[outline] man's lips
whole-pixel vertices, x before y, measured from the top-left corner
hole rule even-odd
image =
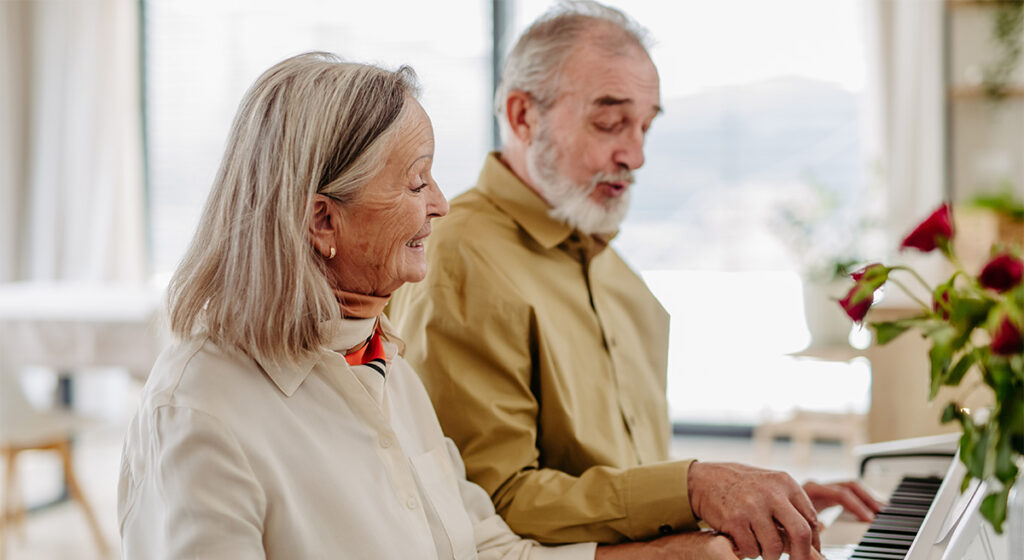
[[[599,182],[597,185],[597,190],[606,197],[618,197],[624,194],[627,190],[630,184],[626,182]]]

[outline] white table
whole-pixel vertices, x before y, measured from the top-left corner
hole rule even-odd
[[[0,283],[0,349],[13,366],[44,366],[64,373],[92,366],[114,366],[126,368],[134,378],[145,379],[156,357],[169,340],[163,316],[163,288],[144,284],[118,285],[55,282],[43,283],[20,283]]]

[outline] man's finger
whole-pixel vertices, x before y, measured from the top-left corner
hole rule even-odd
[[[769,517],[758,516],[751,519],[751,528],[756,538],[760,550],[760,554],[764,560],[778,560],[781,555],[785,550],[785,544],[780,532],[773,519]]]
[[[866,488],[855,482],[850,481],[841,484],[855,494],[873,513],[878,513],[884,507],[883,503],[876,500]]]
[[[729,532],[727,536],[732,540],[736,555],[742,558],[757,558],[761,553],[756,537],[750,527],[746,526],[738,527]]]
[[[785,532],[788,543],[788,551],[792,560],[809,560],[814,558],[812,552],[820,548],[818,541],[818,533],[816,525],[811,525],[800,512],[792,508],[785,508],[780,511],[775,512],[775,518]]]
[[[798,487],[798,491],[791,496],[791,502],[798,512],[806,521],[809,527],[813,529],[811,532],[811,542],[814,549],[820,550],[819,523],[817,517],[817,513],[813,504],[808,496],[802,488]]]

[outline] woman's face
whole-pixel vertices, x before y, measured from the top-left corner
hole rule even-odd
[[[447,215],[449,205],[431,175],[434,140],[431,121],[419,103],[409,97],[399,123],[384,168],[371,179],[354,201],[348,204],[335,204],[340,218],[336,241],[337,255],[327,262],[340,289],[365,294],[388,295],[404,283],[421,281],[426,276],[427,266],[423,242],[430,232],[430,219]]]

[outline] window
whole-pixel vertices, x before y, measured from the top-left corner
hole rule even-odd
[[[444,11],[429,2],[339,2],[327,0],[296,0],[289,2],[270,0],[145,0],[145,45],[148,160],[154,267],[158,273],[170,274],[190,240],[216,172],[233,115],[245,91],[264,70],[288,56],[312,50],[330,51],[352,61],[377,63],[393,69],[408,63],[418,72],[423,90],[422,102],[433,121],[436,140],[435,178],[449,197],[473,184],[485,153],[490,150],[490,14],[486,4],[473,0],[446,2]]]

